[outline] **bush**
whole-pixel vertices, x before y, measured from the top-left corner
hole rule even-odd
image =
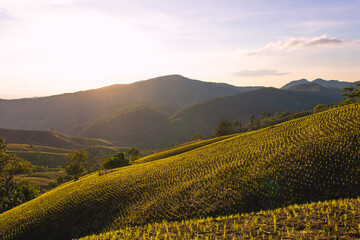
[[[114,155],[108,158],[103,164],[103,168],[106,169],[111,169],[125,166],[129,165],[129,159],[127,159],[124,152],[119,152]]]

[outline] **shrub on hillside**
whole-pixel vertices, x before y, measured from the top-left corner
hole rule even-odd
[[[111,169],[125,166],[129,165],[129,159],[127,158],[126,157],[124,152],[119,152],[114,155],[108,158],[102,165],[104,169]]]

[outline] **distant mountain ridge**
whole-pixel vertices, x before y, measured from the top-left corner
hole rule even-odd
[[[337,102],[341,99],[340,91],[334,89],[330,89],[315,85],[321,87],[317,89],[291,90],[285,90],[273,88],[264,88],[252,91],[206,100],[181,109],[169,117],[162,117],[155,109],[148,106],[140,106],[128,112],[125,112],[106,120],[91,123],[90,125],[79,126],[75,131],[76,135],[87,137],[97,137],[105,139],[115,143],[120,146],[128,145],[140,148],[147,148],[168,147],[177,142],[181,142],[188,141],[194,134],[199,132],[204,136],[208,136],[213,135],[218,121],[222,119],[226,119],[230,121],[241,118],[243,126],[247,124],[250,115],[254,114],[257,121],[261,112],[274,113],[283,111],[294,112],[313,109],[314,105],[319,104],[325,104]],[[131,122],[132,126],[126,127],[126,122]]]
[[[213,135],[218,121],[223,118],[229,120],[241,119],[244,126],[252,113],[257,119],[261,112],[274,113],[284,111],[292,112],[296,111],[311,110],[315,104],[326,104],[338,102],[341,98],[341,90],[343,86],[352,86],[356,83],[342,82],[334,80],[329,81],[318,79],[311,82],[305,79],[290,82],[281,89],[258,87],[238,87],[223,83],[212,83],[189,79],[179,75],[170,75],[128,84],[119,84],[98,89],[34,99],[0,100],[0,111],[5,113],[0,118],[0,127],[14,129],[45,130],[52,128],[56,131],[71,135],[92,138],[101,138],[110,141],[118,146],[126,147],[133,146],[138,148],[151,149],[162,147],[168,147],[177,142],[183,142],[189,140],[192,135],[199,132],[205,136]]]
[[[284,85],[281,89],[287,89],[303,84],[314,83],[319,85],[323,87],[329,88],[333,88],[341,90],[345,87],[355,87],[357,82],[358,84],[360,81],[354,82],[350,82],[334,80],[326,80],[319,78],[316,79],[312,81],[309,81],[306,79],[295,80],[288,83]]]
[[[7,113],[0,117],[0,127],[15,129],[40,130],[46,130],[53,128],[57,131],[71,134],[71,129],[76,125],[94,121],[123,110],[129,107],[141,104],[145,104],[155,106],[160,110],[168,114],[172,113],[184,107],[195,103],[201,101],[216,97],[229,95],[260,88],[258,87],[237,87],[222,83],[203,82],[196,80],[192,80],[179,75],[170,75],[128,84],[122,84],[114,85],[98,89],[38,98],[10,100],[0,100],[0,112]]]

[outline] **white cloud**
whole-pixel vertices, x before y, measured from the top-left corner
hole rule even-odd
[[[312,38],[313,39],[293,38],[289,39],[285,41],[281,41],[273,42],[269,43],[262,47],[256,50],[252,51],[246,53],[246,55],[262,55],[280,51],[289,51],[308,47],[317,46],[325,47],[342,44],[346,43],[347,41],[345,40],[333,38],[328,38],[326,34],[321,36]]]
[[[284,72],[279,72],[278,70],[266,69],[260,69],[256,70],[244,70],[234,73],[235,76],[247,77],[251,77],[268,76],[274,76],[287,75],[290,73]]]
[[[0,8],[0,21],[5,21],[14,20],[14,17],[9,14],[6,10]]]

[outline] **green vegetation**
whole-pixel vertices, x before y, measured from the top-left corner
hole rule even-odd
[[[74,180],[75,181],[79,179],[81,173],[82,173],[85,171],[84,164],[88,159],[88,155],[86,151],[84,150],[72,150],[72,152],[67,155],[67,160],[69,163],[66,168],[66,173],[71,176],[73,176]]]
[[[146,239],[171,239],[175,240],[200,239],[285,239],[356,239],[360,238],[360,226],[359,222],[360,214],[360,198],[354,199],[346,199],[318,202],[309,204],[295,205],[268,211],[261,211],[256,213],[232,215],[215,218],[208,217],[208,218],[185,220],[176,222],[169,222],[165,221],[158,223],[151,223],[144,226],[123,228],[118,230],[106,232],[101,234],[80,238],[83,240],[96,240],[100,239],[104,240],[129,239],[137,240]]]
[[[250,114],[248,125],[242,127],[241,120],[234,120],[232,123],[227,120],[223,119],[219,121],[215,132],[215,136],[223,136],[231,134],[251,131],[264,128],[291,120],[299,118],[313,114],[319,112],[327,110],[331,107],[328,105],[320,104],[315,106],[313,111],[310,110],[293,113],[291,112],[276,112],[272,117],[270,113],[262,112],[259,117],[259,120],[255,122],[255,116]]]
[[[102,165],[103,168],[109,170],[107,169],[112,169],[126,166],[130,163],[128,158],[126,158],[125,153],[121,152],[118,152],[118,153],[112,156],[108,157],[108,158]]]
[[[360,101],[360,83],[358,83],[355,85],[359,88],[358,89],[354,89],[354,87],[349,87],[343,88],[343,91],[348,92],[341,94],[346,98],[341,102],[344,104],[349,104],[353,103],[358,102]]]
[[[132,163],[133,162],[137,160],[139,156],[140,152],[141,151],[135,148],[131,148],[127,153],[128,153],[129,159]]]
[[[26,200],[33,198],[37,194],[31,194],[31,189],[23,184],[18,184],[14,181],[15,175],[30,173],[32,170],[29,162],[15,156],[16,155],[6,153],[7,147],[4,139],[0,137],[0,213],[12,208],[13,207],[20,204]],[[24,192],[28,190],[28,193]]]
[[[201,133],[195,133],[191,138],[190,140],[193,141],[204,140],[204,138]]]
[[[189,219],[222,216],[273,209],[290,205],[323,200],[356,197],[359,193],[360,163],[359,159],[360,139],[360,103],[337,108],[256,131],[236,135],[209,145],[163,159],[142,164],[137,164],[117,169],[112,173],[101,175],[94,173],[81,177],[78,181],[65,183],[33,200],[0,214],[0,239],[64,239],[84,236],[105,230],[135,226],[144,226],[150,223],[166,221],[179,221]],[[262,228],[275,234],[284,227],[278,224],[282,221],[274,213]],[[329,230],[323,225],[325,232],[333,232],[336,226],[329,222]],[[342,223],[352,225],[353,219],[346,223],[345,218]],[[252,230],[243,229],[253,234]],[[226,230],[222,234],[230,234]],[[336,225],[338,229],[344,227]],[[226,223],[227,229],[230,223]]]
[[[221,120],[220,120],[217,126],[215,134],[216,137],[219,137],[227,135],[234,133],[233,126],[228,120],[223,119]]]

